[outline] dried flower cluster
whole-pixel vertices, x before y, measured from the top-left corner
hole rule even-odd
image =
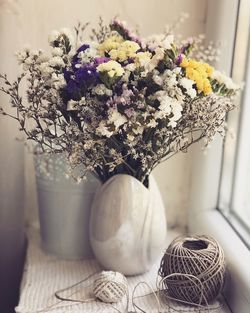
[[[156,165],[180,151],[186,151],[190,145],[204,137],[206,144],[211,141],[216,133],[223,133],[226,114],[234,107],[232,99],[238,89],[231,79],[216,70],[203,60],[210,60],[207,50],[203,57],[201,52],[200,60],[194,58],[199,40],[187,40],[180,46],[175,43],[173,34],[168,34],[141,39],[127,28],[124,23],[114,20],[108,26],[101,23],[99,31],[94,31],[90,41],[78,42],[83,39],[80,33],[86,26],[76,29],[78,41],[76,43],[69,30],[54,31],[50,36],[51,56],[39,51],[26,50],[18,54],[18,59],[23,68],[23,73],[14,83],[10,83],[5,74],[1,76],[1,90],[10,96],[12,106],[16,108],[16,117],[1,109],[2,114],[8,115],[16,119],[20,124],[20,129],[26,133],[27,138],[39,143],[44,151],[56,153],[66,152],[73,168],[82,163],[86,171],[91,171],[104,182],[112,176],[119,173],[125,173],[133,176],[147,185],[147,177]],[[28,84],[25,98],[20,96],[19,88],[24,77]],[[215,55],[211,48],[211,59]]]

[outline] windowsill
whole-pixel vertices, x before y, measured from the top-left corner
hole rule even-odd
[[[35,312],[50,308],[50,312],[61,313],[66,312],[82,312],[86,313],[101,312],[111,312],[110,307],[100,306],[95,302],[85,303],[73,303],[69,302],[63,303],[57,301],[53,295],[56,290],[62,289],[79,281],[82,277],[86,277],[91,273],[95,272],[99,267],[95,260],[90,260],[70,261],[62,260],[43,251],[40,246],[40,238],[38,228],[32,227],[28,229],[28,241],[29,241],[26,259],[26,263],[20,293],[20,300],[16,312],[20,313]],[[156,280],[160,259],[155,264],[150,271],[144,274],[127,278],[130,290],[128,294],[132,295],[135,286],[140,282],[146,282],[154,288]],[[153,298],[142,297],[141,302],[139,302],[147,312],[155,313],[159,311],[155,301]],[[180,229],[169,229],[168,233],[167,246],[174,238],[183,234]],[[221,313],[229,313],[230,311],[223,298],[221,298]],[[149,290],[146,285],[141,287],[138,291],[141,295],[148,294]],[[181,309],[178,305],[170,311],[183,311],[183,306]],[[205,313],[210,310],[206,309],[199,311]],[[184,312],[191,312],[188,308]],[[132,311],[131,303],[130,308]]]
[[[239,217],[235,214],[233,212],[231,213],[225,212],[225,214],[222,210],[222,213],[225,217],[228,222],[236,233],[240,237],[247,247],[249,250],[250,248],[250,234],[248,230],[249,226],[247,224],[243,225],[244,221],[241,221]]]
[[[226,256],[228,272],[224,294],[233,313],[249,313],[250,303],[250,251],[245,245],[222,215],[221,213],[215,210],[210,210],[208,211],[203,211],[195,215],[190,226],[190,230],[194,233],[205,233],[215,237],[219,242],[223,248]]]
[[[91,272],[95,272],[99,267],[95,260],[67,261],[59,259],[41,250],[40,245],[40,239],[38,229],[30,228],[28,231],[28,238],[29,242],[24,273],[20,293],[20,300],[16,312],[22,313],[35,312],[48,308],[49,304],[55,313],[70,312],[96,312],[111,312],[109,307],[101,307],[92,302],[88,304],[76,304],[69,302],[64,304],[57,301],[53,296],[56,290],[62,289],[66,286],[72,285],[82,277],[87,277]],[[159,261],[157,261],[150,271],[144,274],[127,278],[128,280],[131,295],[134,288],[138,283],[143,281],[153,286],[155,285],[157,273],[159,265]],[[142,298],[142,305],[146,312],[158,312],[158,308],[153,298]],[[171,229],[168,233],[167,246],[177,236],[182,234],[179,229]],[[221,300],[222,307],[220,313],[230,313],[229,309],[222,298]],[[147,286],[139,288],[141,294],[147,294],[149,291]],[[205,313],[208,309],[200,311]],[[173,311],[178,310],[178,305]]]

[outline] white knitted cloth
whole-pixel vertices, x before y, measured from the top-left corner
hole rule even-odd
[[[42,251],[40,247],[40,242],[39,231],[33,228],[28,231],[28,249],[24,273],[22,282],[20,299],[19,304],[16,308],[16,313],[36,313],[40,312],[63,313],[69,312],[74,313],[106,313],[119,312],[110,305],[95,301],[87,303],[78,303],[66,301],[61,301],[55,298],[54,293],[59,290],[63,289],[76,283],[89,276],[91,274],[103,270],[95,260],[69,261],[61,260]],[[140,282],[145,281],[155,289],[157,272],[160,263],[159,259],[150,271],[142,275],[132,277],[128,277],[129,293],[130,297],[129,311],[133,311],[131,301],[132,293],[136,285]],[[85,299],[93,298],[92,292],[92,285],[95,278],[93,275],[89,280],[84,282],[76,287],[60,294],[64,298]],[[135,299],[136,304],[146,311],[152,313],[158,312],[156,301],[152,295]],[[144,295],[152,291],[145,285],[141,285],[136,290],[136,296]],[[125,312],[126,304],[126,298],[124,301],[114,306],[122,312]],[[169,242],[179,234],[175,232],[170,232],[168,237]],[[172,312],[172,310],[166,310],[166,312]],[[185,312],[193,312],[191,309]]]

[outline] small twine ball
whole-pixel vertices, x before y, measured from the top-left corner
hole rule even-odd
[[[208,305],[208,303],[216,299],[222,290],[225,279],[225,267],[226,269],[224,253],[217,241],[211,237],[205,236],[195,236],[193,237],[180,237],[175,239],[168,247],[161,261],[159,272],[159,274],[162,278],[162,284],[169,297],[182,302],[192,304]]]
[[[95,297],[106,303],[115,303],[120,301],[127,292],[128,288],[128,285],[126,277],[122,274],[118,272],[108,271],[102,271],[97,277],[94,282],[93,287],[93,293]]]

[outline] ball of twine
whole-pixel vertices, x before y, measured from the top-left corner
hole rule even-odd
[[[122,274],[118,272],[108,271],[102,271],[97,277],[94,282],[93,287],[93,293],[95,297],[106,303],[115,303],[121,300],[125,294],[126,294],[128,289],[128,285],[126,277]]]
[[[225,278],[225,261],[224,252],[216,240],[211,237],[205,236],[195,236],[193,237],[180,237],[175,239],[168,247],[161,261],[159,272],[159,275],[162,277],[161,284],[165,294],[171,298],[181,302],[190,304],[207,305],[212,301],[215,300],[222,290]]]

